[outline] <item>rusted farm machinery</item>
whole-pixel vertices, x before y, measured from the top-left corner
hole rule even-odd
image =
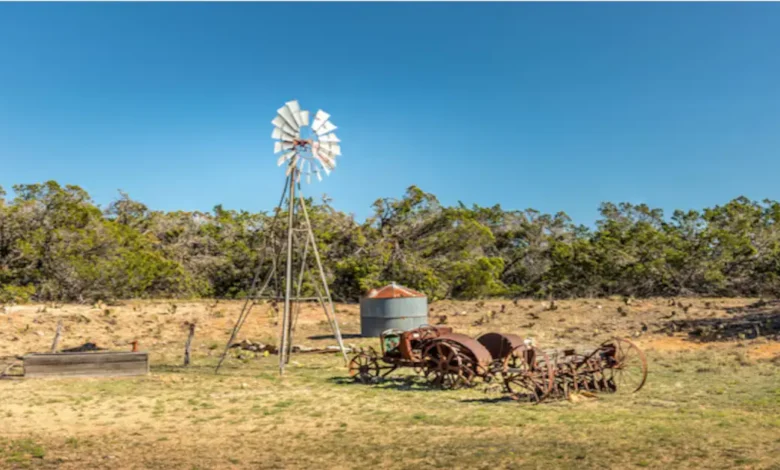
[[[448,327],[423,326],[409,331],[387,330],[380,337],[380,354],[372,348],[357,353],[350,362],[349,373],[355,380],[365,384],[374,383],[401,368],[412,368],[433,386],[443,389],[458,389],[475,385],[479,379],[486,383],[496,381],[502,384],[506,392],[517,400],[539,402],[549,397],[567,397],[571,392],[586,391],[614,392],[618,390],[639,391],[646,381],[647,367],[644,353],[629,340],[618,338],[605,342],[597,349],[585,354],[578,354],[572,350],[566,350],[562,354],[545,352],[519,336],[501,333],[486,333],[475,339],[466,335],[455,333]]]

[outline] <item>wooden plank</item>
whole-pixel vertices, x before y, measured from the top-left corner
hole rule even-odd
[[[52,366],[39,366],[25,367],[25,377],[64,376],[106,376],[129,375],[145,375],[148,371],[148,366],[144,363],[113,363],[111,364],[75,364]]]
[[[35,378],[40,377],[58,377],[123,376],[146,375],[149,371],[148,353],[75,353],[53,354],[32,354],[24,357],[25,377]]]
[[[24,356],[25,364],[57,365],[58,364],[105,363],[128,362],[141,362],[148,361],[148,353],[117,352],[115,353],[72,353],[50,354],[32,354]]]

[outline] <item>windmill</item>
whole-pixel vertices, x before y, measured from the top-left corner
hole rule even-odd
[[[286,257],[284,307],[280,333],[279,356],[280,374],[283,374],[292,352],[292,338],[295,322],[302,298],[301,292],[304,276],[308,276],[313,285],[319,302],[332,329],[346,364],[347,358],[332,300],[301,188],[301,182],[311,183],[313,177],[322,182],[322,174],[328,175],[336,168],[336,158],[341,155],[340,140],[333,131],[338,128],[329,120],[331,116],[320,108],[310,123],[310,111],[301,110],[299,103],[293,99],[277,110],[277,115],[273,120],[274,154],[280,154],[277,160],[277,166],[285,166],[286,179],[282,195],[269,231],[271,235],[286,197],[288,214],[286,241]],[[267,274],[262,286],[258,289],[263,261],[262,256],[246,300],[216,369],[218,371],[257,299],[261,297],[278,270],[275,256],[273,259],[271,271]],[[301,260],[295,293],[293,294],[294,273],[293,254],[297,248]],[[318,279],[312,277],[309,267],[309,253],[310,249],[316,263]],[[298,238],[297,233],[303,233],[304,243]]]

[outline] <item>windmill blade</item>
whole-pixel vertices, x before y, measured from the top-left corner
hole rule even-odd
[[[320,109],[315,115],[314,120],[312,124],[312,130],[316,132],[322,125],[325,122],[330,118],[329,114]]]
[[[335,170],[335,163],[330,157],[325,154],[318,152],[314,154],[317,159],[329,175],[329,171]]]
[[[292,136],[296,136],[298,135],[298,131],[290,126],[286,124],[282,126],[283,133],[284,132]]]
[[[283,106],[283,107],[277,110],[278,113],[283,119],[287,125],[296,131],[298,130],[298,126],[290,110],[287,106]]]
[[[282,152],[282,142],[275,142],[274,145],[274,153],[279,153],[281,150]]]
[[[320,145],[320,149],[321,148],[326,150],[335,156],[341,156],[341,151],[340,147],[341,146],[336,143],[331,143],[327,142],[329,143],[324,143]]]
[[[309,124],[309,119],[310,115],[309,111],[301,111],[300,113],[301,121],[301,125],[304,126],[308,126]]]
[[[321,158],[331,170],[335,169],[336,165],[335,159],[328,155],[321,152],[319,154]]]
[[[315,169],[315,173],[317,177],[320,182],[322,181],[322,177],[320,171],[319,173],[319,169]]]
[[[292,114],[295,114],[300,112],[300,106],[297,100],[292,100],[285,103],[285,106],[289,109]]]
[[[300,115],[301,109],[300,111],[300,106],[296,99],[285,103],[285,105],[289,110],[296,124],[296,130],[299,129],[302,124],[302,119]]]
[[[330,175],[331,168],[328,165],[320,156],[315,156],[320,165],[321,169],[327,174],[325,175]],[[318,176],[320,179],[321,181],[321,177]]]
[[[339,138],[335,134],[331,133],[332,134],[327,134],[322,136],[319,138],[320,142],[329,143],[336,143],[341,142]]]
[[[277,165],[280,166],[284,163],[284,161],[288,160],[293,157],[297,153],[294,151],[290,151],[285,153],[281,156],[279,158],[277,161]]]
[[[277,115],[271,122],[275,127],[277,127],[281,128],[286,122],[281,116]]]
[[[331,153],[333,152],[329,150],[326,148],[322,148],[321,146],[321,148],[317,150],[317,151],[319,155],[328,157],[329,160],[334,160],[335,162],[335,154]]]
[[[271,138],[281,140],[285,142],[293,142],[295,139],[294,135],[292,135],[284,131],[280,128],[274,128]]]
[[[316,132],[318,136],[322,136],[331,132],[337,129],[338,128],[334,124],[329,121],[325,121],[319,128]]]

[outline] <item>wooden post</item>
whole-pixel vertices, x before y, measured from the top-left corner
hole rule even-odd
[[[194,322],[189,324],[189,332],[185,347],[184,360],[184,366],[189,366],[191,361],[191,351],[192,341],[195,333],[196,325]]]
[[[59,320],[57,324],[56,331],[54,338],[52,343],[50,352],[52,353],[56,353],[58,345],[61,335],[63,324],[62,320]]]

